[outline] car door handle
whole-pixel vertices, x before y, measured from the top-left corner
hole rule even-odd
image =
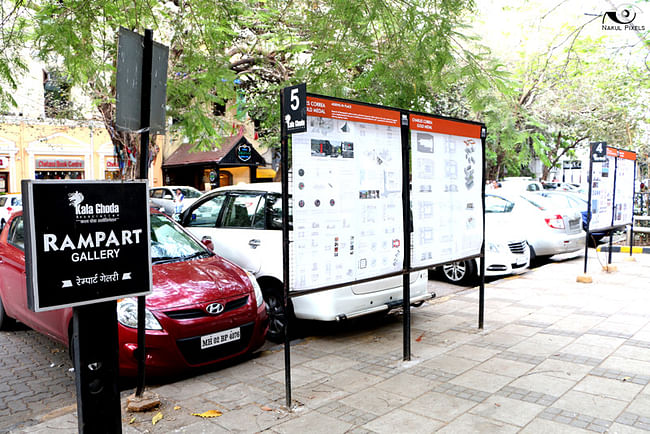
[[[254,249],[258,247],[261,243],[260,240],[256,239],[251,239],[248,244],[249,244],[250,247]]]

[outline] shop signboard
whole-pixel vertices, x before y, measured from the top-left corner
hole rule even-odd
[[[9,158],[6,156],[0,156],[0,170],[3,170],[8,169],[9,165]]]
[[[237,147],[236,152],[237,158],[242,162],[247,162],[251,160],[252,154],[252,149],[250,145],[246,143],[242,143]]]
[[[291,245],[291,288],[301,290],[356,281],[402,271],[404,256],[402,190],[402,152],[400,114],[397,110],[307,95],[307,132],[292,134],[292,155],[293,241]]]
[[[413,239],[411,265],[415,267],[444,263],[466,257],[479,255],[483,238],[482,165],[482,156],[481,125],[465,122],[417,114],[410,114],[411,158],[412,177],[411,196],[413,215]]]
[[[106,159],[105,164],[105,169],[109,171],[115,171],[120,169],[119,164],[119,163],[116,158],[112,157],[110,157]]]
[[[82,159],[58,158],[60,159],[52,158],[39,158],[35,160],[36,170],[84,170],[84,160]]]
[[[90,181],[65,181],[23,180],[22,185],[26,233],[27,292],[28,307],[36,312],[78,306],[127,297],[150,294],[151,288],[151,264],[147,181],[122,182]]]

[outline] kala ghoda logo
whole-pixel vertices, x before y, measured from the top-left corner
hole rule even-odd
[[[83,202],[84,198],[83,194],[78,191],[74,191],[76,192],[70,193],[68,195],[69,205],[74,207],[75,209]]]
[[[105,204],[101,203],[97,203],[93,205],[89,204],[83,204],[85,197],[81,192],[77,191],[68,194],[68,204],[74,208],[77,222],[84,223],[91,223],[114,222],[119,219],[120,209],[119,205],[115,203]]]
[[[623,4],[617,7],[615,11],[608,11],[603,14],[602,26],[602,30],[612,30],[619,31],[624,30],[645,31],[645,26],[641,25],[638,25],[638,18],[641,12],[639,7],[629,3],[627,4]],[[635,20],[637,20],[637,24],[633,24]]]

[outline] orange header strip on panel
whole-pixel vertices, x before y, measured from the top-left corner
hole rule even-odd
[[[431,132],[464,137],[479,138],[481,137],[481,126],[479,125],[445,119],[441,119],[422,115],[410,114],[410,129],[413,130]]]
[[[618,155],[618,149],[616,148],[610,147],[608,146],[606,150],[606,155],[610,157],[617,157]]]
[[[322,117],[357,122],[368,123],[398,127],[400,126],[400,111],[392,110],[352,103],[307,96],[307,114],[310,116]]]
[[[623,150],[619,150],[618,153],[618,157],[621,158],[629,160],[636,160],[637,155],[636,152]]]

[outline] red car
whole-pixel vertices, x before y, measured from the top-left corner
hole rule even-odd
[[[146,373],[151,376],[166,375],[228,359],[257,349],[264,343],[268,325],[268,317],[260,289],[254,277],[239,267],[216,255],[169,218],[160,213],[151,213],[151,246],[153,293],[146,298]],[[17,320],[67,346],[70,342],[72,327],[72,308],[35,313],[27,308],[26,293],[23,217],[21,212],[14,214],[0,234],[0,330]],[[137,347],[137,301],[128,297],[118,301],[119,354],[120,376],[134,376],[137,372],[137,363],[134,353]]]

